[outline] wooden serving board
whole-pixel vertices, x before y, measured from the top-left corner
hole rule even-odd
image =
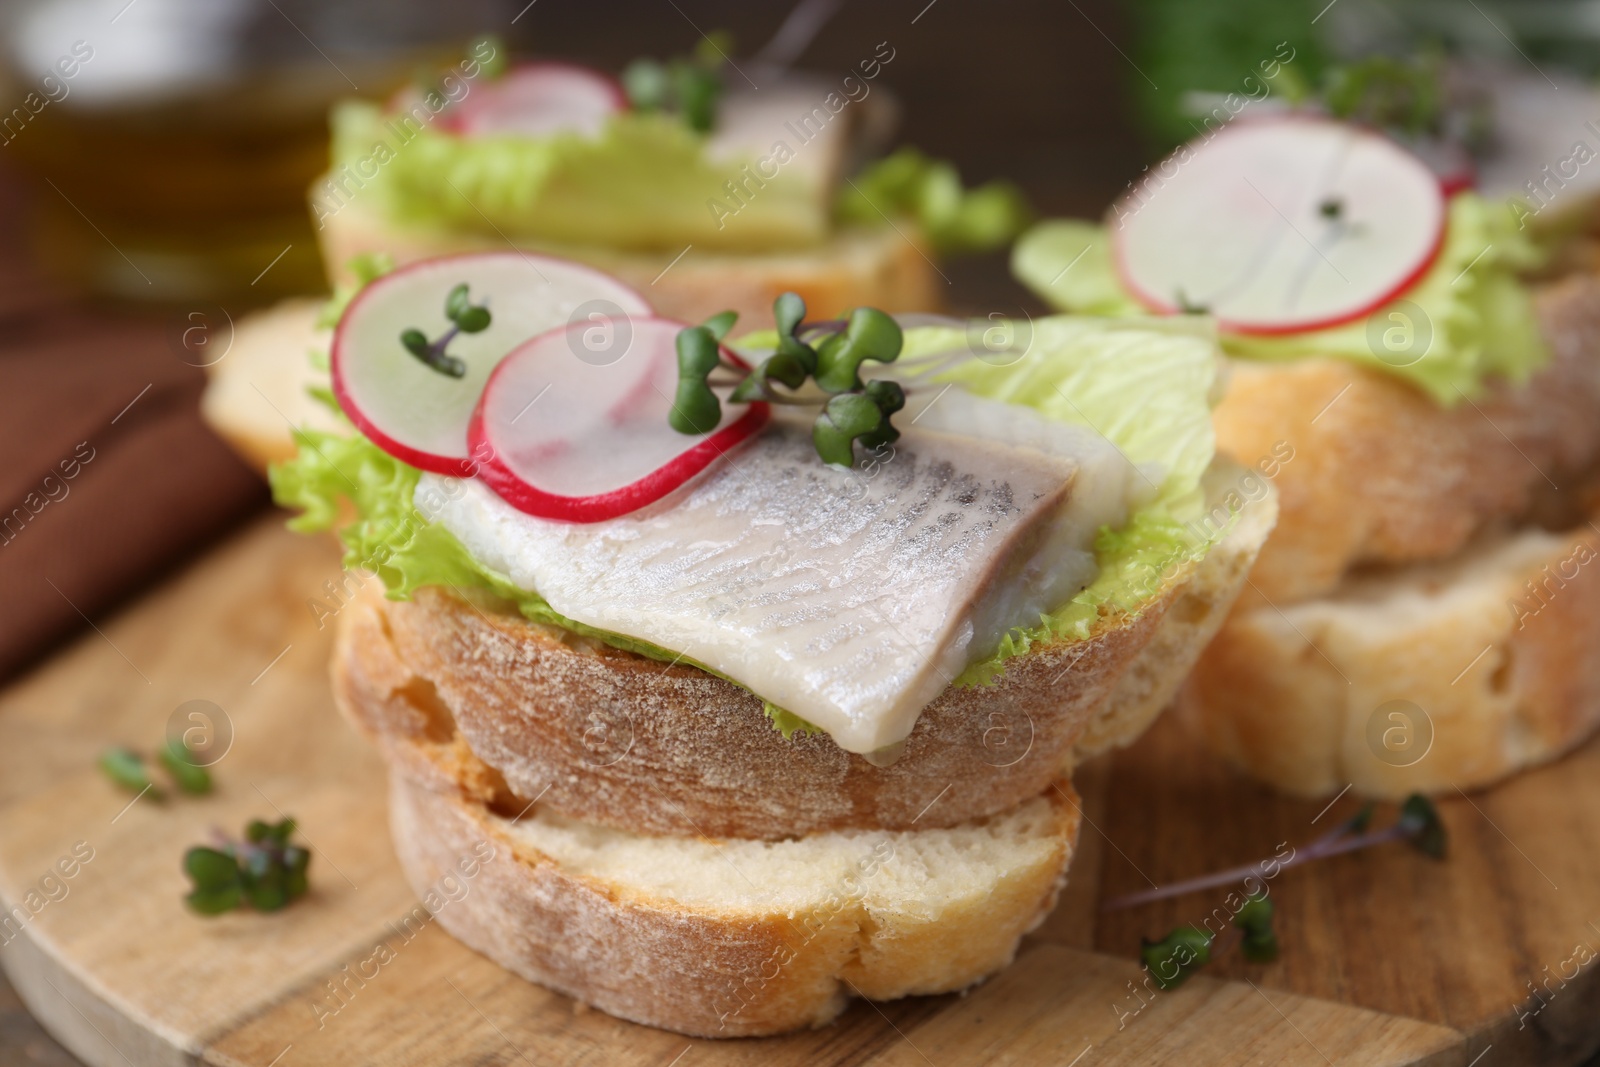
[[[706,1042],[621,1022],[512,976],[431,926],[407,944],[388,928],[414,905],[389,848],[381,765],[333,709],[325,669],[331,634],[308,605],[340,577],[331,541],[292,537],[274,516],[251,528],[0,696],[0,899],[29,913],[14,934],[0,926],[0,961],[28,1006],[67,1047],[94,1066],[197,1063],[266,1067],[338,1064],[802,1065],[1133,1064],[1481,1065],[1574,1063],[1600,1043],[1600,909],[1600,745],[1489,792],[1442,799],[1453,854],[1440,864],[1397,844],[1288,871],[1272,883],[1283,953],[1271,966],[1223,960],[1173,994],[1141,993],[1137,940],[1204,917],[1226,897],[1218,891],[1100,915],[1097,899],[1273,854],[1281,842],[1304,843],[1357,808],[1350,796],[1326,806],[1277,798],[1201,756],[1176,722],[1164,721],[1133,749],[1085,768],[1079,777],[1088,823],[1061,907],[1025,944],[1012,968],[967,995],[854,1005],[834,1027],[777,1039]],[[213,825],[231,829],[280,811],[295,815],[314,850],[311,894],[282,913],[201,919],[185,912],[179,857]],[[234,736],[210,797],[128,801],[93,765],[110,743],[155,747],[176,707],[196,699],[222,708]],[[329,983],[388,941],[394,958],[335,1001]],[[59,862],[93,852],[62,879]]]

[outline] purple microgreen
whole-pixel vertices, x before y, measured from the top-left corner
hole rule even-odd
[[[193,911],[203,915],[216,915],[247,905],[260,912],[277,911],[308,891],[309,851],[291,842],[297,823],[290,817],[275,824],[253,819],[247,826],[244,840],[232,840],[218,828],[212,831],[213,845],[192,846],[185,854],[182,867],[194,886],[185,899]]]
[[[1371,807],[1367,808],[1285,859],[1272,858],[1114,898],[1102,906],[1103,911],[1121,910],[1206,889],[1232,884],[1251,877],[1259,879],[1273,877],[1284,870],[1317,860],[1398,841],[1407,841],[1432,858],[1443,858],[1447,848],[1446,830],[1432,803],[1420,794],[1413,794],[1403,803],[1400,818],[1388,827],[1370,831]]]
[[[473,334],[486,330],[493,320],[487,304],[475,305],[470,302],[468,287],[465,283],[456,285],[447,295],[445,303],[445,316],[453,324],[438,338],[431,341],[421,329],[409,328],[400,333],[400,341],[405,349],[430,368],[444,375],[456,378],[463,378],[467,368],[463,361],[447,352],[448,345],[461,333]]]

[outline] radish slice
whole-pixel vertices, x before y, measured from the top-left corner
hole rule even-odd
[[[1199,306],[1215,316],[1221,329],[1240,333],[1275,334],[1324,328],[1365,316],[1416,282],[1434,261],[1445,233],[1446,205],[1440,182],[1427,165],[1384,136],[1359,127],[1320,118],[1290,117],[1237,124],[1180,150],[1115,207],[1112,216],[1113,253],[1124,285],[1142,302],[1164,314]]]
[[[513,507],[537,517],[573,522],[596,522],[631,513],[671,493],[765,425],[769,404],[725,405],[720,425],[707,435],[687,435],[676,432],[667,423],[678,380],[675,340],[684,323],[653,318],[631,320],[632,342],[612,363],[589,358],[580,326],[554,330],[522,345],[495,368],[471,423],[470,434],[474,455],[483,458],[477,475]],[[725,347],[721,357],[738,367],[746,364]]]
[[[582,327],[598,316],[616,328],[635,318],[649,318],[654,313],[642,296],[606,275],[585,266],[553,258],[506,252],[443,257],[411,264],[374,281],[356,296],[339,322],[331,347],[332,386],[341,406],[360,431],[389,454],[423,470],[466,477],[477,470],[468,450],[467,429],[472,413],[495,366],[521,342],[576,321]],[[482,333],[457,335],[447,351],[466,362],[466,375],[455,379],[430,368],[401,346],[400,332],[413,327],[436,339],[450,326],[443,309],[446,295],[459,283],[467,283],[471,302],[489,305],[492,321]]]
[[[569,131],[592,137],[599,134],[609,116],[628,107],[622,86],[613,78],[581,66],[562,63],[534,63],[519,66],[495,82],[475,87],[444,115],[445,127],[467,137],[502,134],[536,137]]]

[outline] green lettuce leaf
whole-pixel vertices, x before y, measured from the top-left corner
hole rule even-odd
[[[660,113],[623,112],[611,117],[598,138],[563,132],[545,137],[487,136],[463,139],[415,121],[406,126],[375,104],[352,101],[339,104],[331,115],[333,168],[339,188],[349,188],[351,201],[370,205],[390,221],[421,227],[439,227],[623,249],[681,247],[687,241],[703,248],[754,249],[815,244],[829,234],[831,189],[820,188],[806,170],[772,158],[765,167],[774,177],[745,179],[742,167],[757,168],[757,158],[710,159],[704,138],[675,117]],[[343,196],[324,191],[312,197],[318,216],[342,210]],[[745,189],[740,199],[730,199],[729,182]]]
[[[933,160],[912,147],[904,147],[887,157],[870,164],[842,190],[836,211],[843,222],[880,225],[885,216],[903,215],[913,219],[938,252],[945,254],[986,251],[1001,247],[1023,232],[1033,215],[1021,191],[1010,182],[992,181],[972,189],[964,189],[957,169],[950,163]]]
[[[1337,327],[1279,336],[1221,335],[1222,348],[1231,356],[1262,361],[1285,361],[1318,356],[1343,358],[1382,370],[1414,383],[1444,407],[1484,394],[1489,379],[1502,378],[1521,385],[1549,359],[1528,292],[1518,275],[1539,265],[1542,253],[1515,224],[1513,215],[1467,192],[1451,199],[1445,240],[1437,259],[1420,281],[1386,309]],[[1061,310],[1116,317],[1150,314],[1121,285],[1111,260],[1105,228],[1078,221],[1049,221],[1036,226],[1015,245],[1012,261],[1014,274],[1042,298]],[[1411,363],[1396,359],[1369,337],[1369,321],[1375,333],[1391,327],[1431,330],[1431,340],[1424,356]],[[1421,317],[1399,305],[1403,300],[1422,310]]]

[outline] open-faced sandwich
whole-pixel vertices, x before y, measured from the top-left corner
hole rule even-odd
[[[1473,192],[1469,167],[1433,167],[1385,132],[1299,111],[1218,126],[1158,165],[1097,224],[1044,222],[1017,243],[1016,274],[1058,308],[1108,316],[1209,315],[1230,358],[1226,392],[1215,413],[1218,447],[1280,491],[1282,516],[1236,609],[1185,689],[1183,707],[1214,749],[1247,771],[1291,793],[1331,794],[1347,787],[1386,798],[1483,784],[1567,751],[1600,723],[1600,581],[1591,566],[1600,538],[1582,489],[1600,446],[1600,280],[1588,272],[1550,272],[1551,251],[1530,239],[1525,206]]]
[[[1232,603],[1276,514],[1270,489],[1233,503],[1249,472],[1213,455],[1214,342],[1182,324],[1051,317],[1013,325],[1003,344],[954,322],[857,307],[841,318],[811,320],[795,293],[775,301],[775,329],[733,337],[732,312],[693,325],[663,318],[625,284],[571,262],[510,252],[421,261],[374,279],[341,311],[331,350],[335,430],[301,433],[298,456],[271,473],[276,496],[303,529],[339,528],[349,566],[333,675],[341,709],[381,749],[391,768],[394,845],[419,892],[487,841],[493,854],[471,895],[437,916],[450,932],[515,972],[625,1018],[702,1036],[762,1035],[827,1022],[852,996],[879,999],[962,989],[1002,967],[1055,901],[1080,822],[1068,776],[1077,758],[1135,737],[1165,705]],[[616,312],[572,326],[573,309],[599,300]]]
[[[329,279],[337,287],[360,285],[376,262],[394,265],[446,254],[511,249],[587,262],[643,293],[660,313],[694,321],[730,307],[750,326],[769,325],[772,301],[791,290],[823,317],[862,303],[892,312],[935,309],[945,285],[933,260],[941,254],[1003,246],[1024,226],[1027,208],[1015,188],[1000,182],[964,191],[955,169],[908,148],[875,159],[894,124],[895,108],[883,87],[896,50],[883,42],[847,73],[831,78],[798,74],[760,60],[728,60],[727,43],[708,37],[694,57],[633,63],[621,77],[559,61],[507,65],[504,45],[485,40],[471,47],[460,63],[382,103],[351,99],[332,111],[331,170],[309,192]],[[303,394],[305,348],[327,344],[311,304],[302,300],[242,324],[234,352],[216,367],[206,409],[210,423],[259,465],[293,454],[287,428],[311,419]]]

